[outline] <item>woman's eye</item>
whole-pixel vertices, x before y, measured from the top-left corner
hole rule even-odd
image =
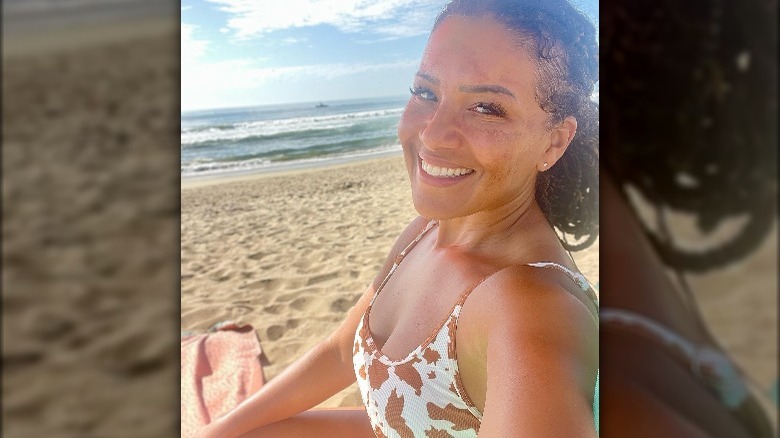
[[[433,92],[429,89],[424,87],[412,86],[410,89],[411,94],[419,97],[425,100],[433,101],[437,101],[437,98]]]
[[[476,112],[481,114],[498,116],[502,117],[506,116],[506,112],[501,105],[493,103],[489,103],[479,102],[471,108]]]

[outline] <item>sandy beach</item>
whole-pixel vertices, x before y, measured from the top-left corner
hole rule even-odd
[[[323,168],[243,177],[235,179],[182,182],[181,242],[182,330],[205,329],[214,323],[228,319],[243,321],[255,327],[269,363],[265,368],[266,378],[272,378],[333,330],[376,275],[397,236],[416,215],[403,162],[400,156],[371,160]],[[598,282],[598,241],[593,247],[575,255],[578,266],[593,283]],[[321,405],[325,407],[360,406],[361,399],[354,385]]]

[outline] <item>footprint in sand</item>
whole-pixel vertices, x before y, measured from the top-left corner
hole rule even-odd
[[[263,308],[263,312],[271,314],[276,315],[280,313],[284,310],[286,306],[281,304],[276,304],[268,306],[267,306]]]
[[[257,289],[263,290],[272,291],[278,290],[281,286],[281,281],[278,279],[272,278],[263,279],[253,282],[246,284],[244,288],[256,290]]]
[[[233,305],[228,308],[228,312],[231,318],[234,318],[249,314],[254,311],[254,308],[246,305]]]
[[[292,308],[296,310],[302,311],[308,308],[311,302],[311,298],[307,296],[303,296],[298,298],[291,302],[289,306]]]
[[[279,339],[284,335],[285,329],[285,328],[279,325],[271,325],[266,331],[266,333],[270,341],[275,341]]]
[[[309,278],[306,285],[308,286],[314,284],[330,280],[338,277],[339,276],[339,272],[332,272],[330,273],[314,276],[310,278]]]

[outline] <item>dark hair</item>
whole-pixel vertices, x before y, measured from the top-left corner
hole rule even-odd
[[[603,37],[607,76],[602,104],[608,109],[605,131],[610,133],[604,164],[610,176],[623,187],[633,187],[660,212],[658,231],[645,230],[658,253],[667,265],[680,270],[700,272],[728,264],[747,255],[761,243],[775,221],[777,197],[777,2],[714,2],[705,0],[692,2],[648,2],[612,4],[601,20],[607,33]],[[700,231],[708,234],[727,218],[747,218],[745,226],[728,241],[700,250],[681,250],[666,233],[662,213],[669,209],[693,216]]]
[[[472,17],[489,16],[516,34],[521,42],[528,45],[536,59],[538,70],[536,97],[540,107],[550,115],[550,126],[562,121],[568,116],[574,116],[578,123],[577,133],[565,153],[550,170],[538,173],[535,197],[550,224],[564,233],[563,246],[570,251],[583,249],[591,245],[598,236],[599,192],[598,167],[599,163],[598,104],[591,100],[594,85],[598,78],[598,45],[594,25],[565,0],[454,0],[446,5],[435,21],[434,29],[446,18],[453,15]],[[566,241],[565,235],[571,235],[580,242],[572,244]]]

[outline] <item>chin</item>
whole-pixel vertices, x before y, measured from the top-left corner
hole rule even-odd
[[[448,201],[439,197],[419,194],[413,189],[412,199],[415,208],[420,215],[430,220],[447,220],[468,215],[463,208],[462,203],[457,201]]]

